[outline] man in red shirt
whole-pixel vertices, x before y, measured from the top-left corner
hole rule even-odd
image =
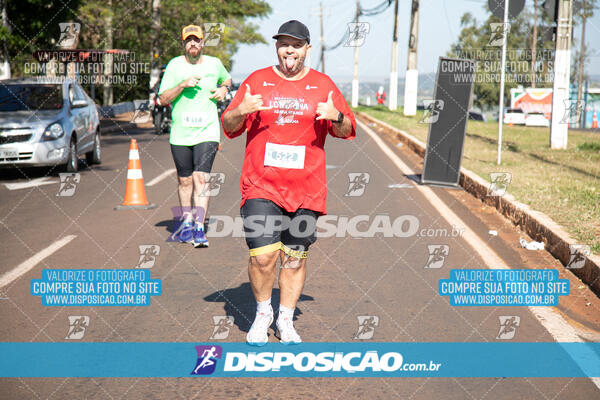
[[[318,216],[326,213],[326,176],[324,144],[327,135],[352,140],[356,134],[356,123],[353,114],[339,90],[329,77],[304,65],[306,55],[311,48],[309,31],[306,26],[298,21],[292,20],[283,24],[275,36],[278,65],[254,71],[243,83],[222,117],[223,130],[230,139],[247,132],[245,156],[241,177],[241,213],[250,254],[248,270],[250,282],[257,305],[256,317],[247,335],[247,343],[255,345],[265,345],[268,340],[267,331],[274,318],[271,303],[271,294],[275,279],[277,258],[281,258],[281,269],[279,275],[280,302],[277,326],[281,343],[288,344],[302,342],[292,323],[295,307],[305,282],[307,250],[316,240],[316,221]]]

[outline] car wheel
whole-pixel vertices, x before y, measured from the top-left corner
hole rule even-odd
[[[65,166],[65,170],[68,172],[77,172],[78,170],[78,164],[77,147],[76,142],[74,138],[71,138],[68,151],[68,158],[67,162]]]
[[[92,151],[86,153],[86,160],[88,165],[96,164],[100,164],[101,162],[101,150],[100,135],[97,131],[94,135],[94,145]]]

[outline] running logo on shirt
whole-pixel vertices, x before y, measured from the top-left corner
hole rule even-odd
[[[273,109],[275,114],[279,114],[275,123],[278,125],[293,124],[297,124],[300,122],[294,117],[297,115],[303,115],[305,111],[308,111],[308,105],[303,98],[275,97],[274,99],[269,101],[269,107]]]

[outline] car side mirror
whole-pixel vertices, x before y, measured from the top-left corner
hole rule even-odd
[[[81,99],[77,99],[72,102],[72,108],[77,108],[84,107],[88,105],[87,101]]]

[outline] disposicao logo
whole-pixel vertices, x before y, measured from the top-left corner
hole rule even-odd
[[[287,352],[266,352],[254,353],[228,352],[225,359],[224,371],[229,372],[245,371],[252,372],[280,371],[282,367],[287,367],[299,372],[313,371],[318,372],[336,372],[345,371],[350,373],[367,371],[378,372],[390,372],[399,370],[404,362],[401,354],[394,352],[385,353],[380,357],[377,351],[367,351],[366,353],[358,352],[343,353],[339,352],[323,352],[319,353],[305,352],[296,354]]]
[[[217,359],[220,359],[222,355],[222,347],[217,345],[201,345],[199,346],[195,346],[197,352],[198,358],[197,363],[191,375],[208,375],[213,374],[215,370],[217,365]]]

